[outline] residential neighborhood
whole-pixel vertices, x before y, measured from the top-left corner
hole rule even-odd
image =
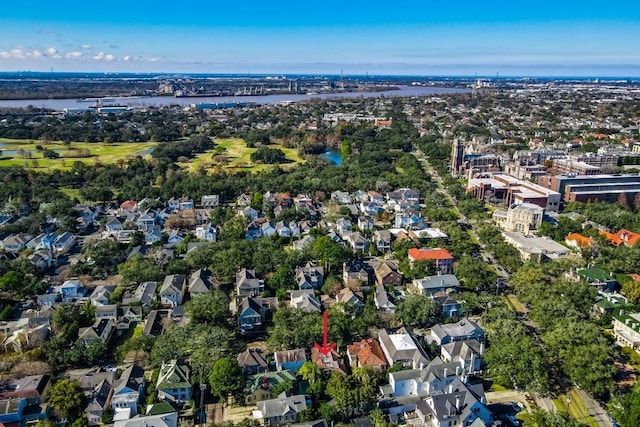
[[[469,93],[423,97],[358,99],[243,106],[221,109],[165,108],[115,114],[87,113],[100,128],[112,120],[138,134],[142,115],[159,127],[179,124],[180,134],[158,143],[153,153],[133,156],[112,165],[69,160],[62,170],[29,169],[29,164],[0,168],[0,292],[0,342],[3,355],[0,422],[14,426],[53,422],[94,426],[140,427],[289,425],[526,426],[536,417],[559,417],[562,426],[573,421],[610,427],[633,404],[640,346],[640,221],[637,196],[639,153],[632,101],[640,96],[635,87],[623,92],[616,86],[512,82],[503,86],[468,87]],[[67,124],[86,119],[80,113],[35,113],[32,119]],[[281,151],[286,161],[270,163],[272,151]],[[9,114],[0,131],[17,126]]]

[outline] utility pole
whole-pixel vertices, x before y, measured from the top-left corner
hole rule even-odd
[[[200,384],[200,406],[201,410],[200,423],[202,425],[206,425],[206,416],[204,404],[204,396],[207,388],[206,383],[202,382]]]

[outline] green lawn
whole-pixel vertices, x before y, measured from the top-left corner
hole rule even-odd
[[[632,349],[628,347],[622,347],[621,351],[623,355],[627,358],[629,364],[633,366],[633,367],[636,372],[640,372],[640,356],[637,352]],[[613,335],[613,333],[610,334]]]
[[[62,187],[61,189],[60,187],[60,191],[71,199],[77,198],[80,199],[80,189],[75,189],[66,187]]]
[[[525,308],[515,295],[511,294],[510,294],[505,298],[507,298],[507,302],[509,306],[512,310],[513,311],[517,313],[522,314],[526,313],[526,309]]]
[[[254,164],[250,158],[251,154],[257,150],[256,148],[248,148],[244,140],[239,138],[229,138],[227,139],[216,139],[214,148],[198,155],[184,165],[192,171],[202,167],[206,169],[214,168],[218,167],[230,171],[248,171],[255,172],[265,170],[273,167],[273,165],[263,164]],[[290,168],[297,164],[305,161],[298,153],[297,149],[293,148],[286,148],[281,145],[275,144],[270,144],[269,148],[276,148],[280,149],[284,152],[286,157],[290,162],[279,165],[285,169]],[[227,157],[227,162],[223,165],[219,165],[212,157],[221,154]]]
[[[561,395],[556,399],[554,399],[554,403],[557,409],[562,412],[568,412],[571,417],[572,418],[582,423],[592,427],[598,427],[598,423],[591,417],[578,393],[572,389],[566,394]]]
[[[144,151],[156,146],[158,142],[130,143],[114,143],[108,144],[98,143],[72,142],[66,145],[59,141],[49,142],[44,148],[58,152],[61,157],[56,159],[48,159],[44,158],[41,151],[36,150],[36,145],[41,145],[41,141],[35,140],[16,140],[0,138],[0,152],[0,167],[17,166],[22,166],[28,169],[41,170],[59,169],[64,170],[69,170],[75,161],[79,161],[92,165],[97,163],[110,164],[136,156],[138,152]],[[208,169],[217,167],[230,171],[248,171],[255,172],[269,169],[274,165],[262,164],[254,164],[249,157],[258,149],[248,147],[242,138],[215,139],[216,147],[198,155],[183,166],[194,172],[201,167]],[[287,148],[277,144],[270,144],[269,148],[277,148],[282,150],[289,162],[280,164],[282,168],[287,169],[305,161],[295,148]],[[91,156],[82,158],[64,157],[69,155],[69,151],[74,149],[81,150],[89,150]],[[227,163],[219,166],[213,157],[218,154],[224,154],[227,158]],[[77,190],[65,189],[70,198],[77,197]],[[26,154],[13,153],[23,149]],[[150,157],[149,153],[143,157]]]
[[[142,336],[143,332],[144,329],[142,325],[137,325],[134,330],[133,333],[132,337],[134,338]]]
[[[490,387],[489,391],[494,392],[505,391],[508,389],[503,386],[496,383],[493,383]]]
[[[36,150],[36,145],[41,145],[41,141],[31,140],[20,140],[0,139],[2,155],[0,159],[0,167],[7,166],[23,166],[29,169],[41,170],[52,169],[69,169],[76,160],[92,165],[98,162],[106,164],[111,164],[136,156],[138,152],[157,146],[157,142],[131,143],[113,143],[109,144],[80,142],[72,142],[66,145],[59,141],[50,142],[44,148],[57,151],[61,157],[56,159],[48,159],[44,158],[41,151]],[[64,157],[74,150],[89,150],[91,156],[80,158]],[[18,153],[8,153],[8,152],[23,150],[31,153],[31,158],[26,155],[22,156]]]

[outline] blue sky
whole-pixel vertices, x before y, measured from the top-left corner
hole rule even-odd
[[[377,1],[329,1],[317,2],[270,1],[112,0],[102,2],[78,1],[24,0],[3,4],[0,10],[0,70],[65,71],[99,71],[239,73],[300,73],[361,74],[462,75],[529,75],[640,76],[640,2],[611,0],[607,2],[561,0],[528,2],[506,1]]]

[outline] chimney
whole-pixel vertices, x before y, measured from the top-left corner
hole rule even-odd
[[[450,383],[449,386],[449,393],[453,393],[453,383]]]
[[[445,366],[444,371],[443,377],[446,378],[448,375],[448,367],[447,369]]]
[[[485,346],[484,340],[480,342],[480,346],[479,355],[482,356],[484,354]]]
[[[461,406],[460,395],[457,395],[456,398],[456,410],[459,411],[460,411]]]
[[[460,366],[456,366],[456,376],[459,376],[460,374]]]
[[[420,363],[419,367],[420,365],[420,370],[423,370],[424,368],[424,363]]]

